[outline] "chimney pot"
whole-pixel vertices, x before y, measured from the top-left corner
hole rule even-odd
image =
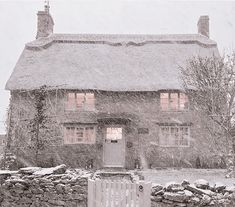
[[[209,16],[205,15],[206,16],[200,16],[200,18],[199,18],[197,26],[198,26],[198,33],[205,36],[209,38]]]

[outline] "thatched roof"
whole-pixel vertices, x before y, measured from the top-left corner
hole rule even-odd
[[[50,87],[66,89],[84,89],[114,91],[156,91],[162,89],[180,89],[181,85],[179,77],[179,66],[183,67],[188,59],[194,56],[204,56],[219,55],[218,50],[215,42],[199,34],[185,35],[92,35],[82,34],[78,35],[58,34],[54,34],[46,38],[41,38],[27,44],[15,67],[13,72],[6,85],[6,89],[11,90],[29,90],[37,88],[43,85]]]

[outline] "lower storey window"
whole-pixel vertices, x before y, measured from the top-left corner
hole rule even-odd
[[[160,131],[160,135],[159,144],[162,146],[170,146],[168,147],[175,146],[189,146],[189,127],[187,126],[161,126]]]
[[[64,144],[71,144],[84,143],[91,144],[95,143],[95,127],[93,126],[67,126],[65,127],[64,138]]]

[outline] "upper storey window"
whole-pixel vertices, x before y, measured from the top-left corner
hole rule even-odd
[[[76,110],[93,111],[95,108],[95,100],[94,93],[81,93],[69,92],[68,94],[67,92],[66,106],[66,110],[71,110],[75,111]]]
[[[177,111],[184,110],[188,109],[188,97],[184,93],[176,92],[162,92],[164,93],[160,93],[160,101],[161,109],[164,111]]]

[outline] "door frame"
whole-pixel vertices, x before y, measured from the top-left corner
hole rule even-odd
[[[120,124],[107,124],[103,126],[102,133],[103,150],[103,160],[102,158],[103,163],[103,167],[108,167],[112,168],[111,167],[115,168],[115,167],[119,168],[123,168],[125,167],[126,157],[126,143],[125,130],[125,126]],[[105,143],[107,128],[122,128],[122,140],[123,140],[122,144],[124,156],[123,158],[122,165],[106,165],[105,162]]]

